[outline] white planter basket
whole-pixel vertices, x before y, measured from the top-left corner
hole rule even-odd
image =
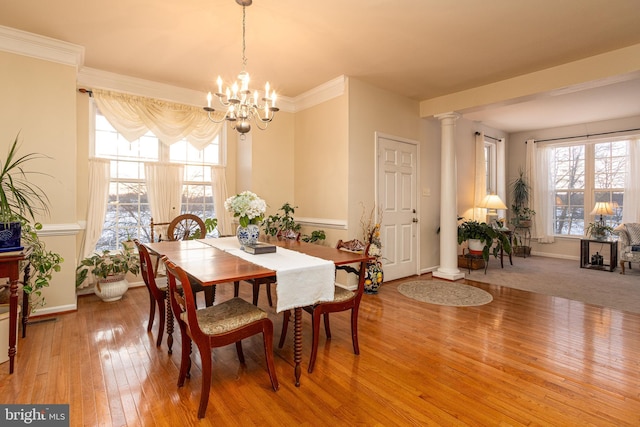
[[[106,302],[116,301],[121,299],[128,289],[129,285],[124,275],[119,275],[100,280],[96,283],[94,291],[96,295]]]

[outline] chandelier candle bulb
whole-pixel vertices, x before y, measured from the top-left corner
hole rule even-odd
[[[276,99],[277,98],[275,90],[274,90],[272,94],[272,108],[274,108],[275,107]]]
[[[212,95],[210,91],[207,96],[207,100],[208,108],[210,109],[211,107]]]
[[[217,79],[218,91],[217,96],[221,96],[222,94],[222,80],[220,76],[219,75]]]

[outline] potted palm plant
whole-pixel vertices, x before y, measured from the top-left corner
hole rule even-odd
[[[120,300],[128,288],[128,282],[125,277],[127,273],[138,274],[140,271],[139,258],[130,246],[127,245],[123,242],[121,251],[112,252],[108,250],[104,250],[100,253],[96,253],[82,260],[76,271],[76,287],[80,286],[88,277],[90,272],[96,277],[97,281],[94,290],[95,294],[103,300],[107,302]]]
[[[60,255],[47,249],[44,243],[37,234],[43,225],[35,221],[36,214],[49,214],[49,200],[45,192],[38,186],[32,183],[29,176],[42,173],[27,170],[26,166],[35,160],[50,158],[37,153],[31,153],[24,155],[19,155],[18,135],[10,146],[6,158],[0,162],[0,252],[22,251],[26,245],[28,257],[32,272],[29,282],[23,284],[23,291],[28,295],[30,303],[30,309],[44,305],[45,301],[41,294],[41,289],[49,286],[54,272],[60,271],[60,265],[64,260]]]

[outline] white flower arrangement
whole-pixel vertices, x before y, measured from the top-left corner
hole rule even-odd
[[[254,193],[249,191],[244,191],[244,192],[228,198],[224,204],[226,210],[230,213],[239,218],[239,222],[241,226],[245,227],[250,224],[260,224],[263,220],[266,209],[266,202]]]

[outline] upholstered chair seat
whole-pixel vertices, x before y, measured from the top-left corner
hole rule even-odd
[[[625,263],[628,263],[630,269],[631,267],[631,263],[640,263],[640,223],[626,223],[618,226],[614,229],[613,234],[618,236],[618,259],[620,263],[621,270],[621,274],[625,274]]]
[[[210,335],[222,334],[233,330],[245,325],[268,317],[265,311],[251,304],[240,298],[233,298],[217,305],[196,310],[196,315],[200,328],[205,334]],[[182,320],[188,323],[188,317],[186,311],[180,315]]]

